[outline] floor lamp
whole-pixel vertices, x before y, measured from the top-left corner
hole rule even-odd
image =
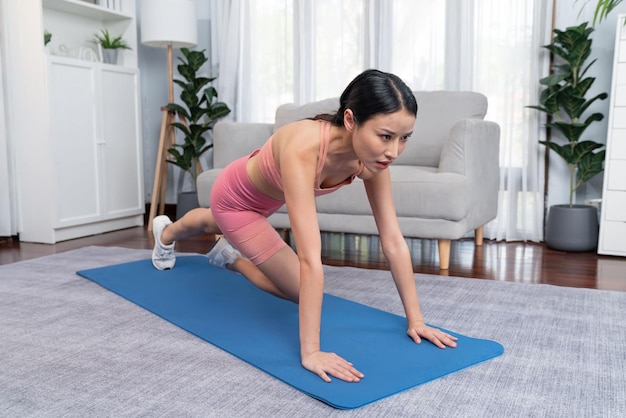
[[[174,102],[173,64],[173,48],[194,48],[197,44],[197,20],[194,0],[141,0],[141,44],[151,47],[167,48],[169,104]],[[164,211],[167,177],[167,150],[175,143],[175,134],[173,124],[177,113],[169,110],[165,107],[161,107],[162,119],[156,162],[150,211],[148,222],[148,230],[152,229],[152,221],[156,214],[158,205],[158,213],[162,215]]]

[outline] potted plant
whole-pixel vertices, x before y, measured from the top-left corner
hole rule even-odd
[[[123,39],[122,35],[115,37],[111,36],[107,29],[102,29],[100,34],[94,34],[94,42],[102,48],[102,62],[110,64],[117,64],[118,52],[119,49],[131,49],[127,42]]]
[[[177,218],[183,215],[188,210],[198,206],[196,187],[197,176],[203,171],[200,157],[213,146],[212,142],[207,140],[205,136],[214,126],[217,121],[230,113],[230,108],[224,103],[217,100],[218,94],[215,88],[210,85],[216,78],[198,76],[198,71],[209,60],[205,55],[205,50],[199,51],[192,51],[186,48],[181,49],[184,58],[178,58],[181,63],[177,66],[178,72],[183,79],[175,79],[174,82],[181,88],[180,97],[185,106],[170,102],[166,107],[177,114],[179,121],[172,124],[183,134],[183,142],[174,144],[168,151],[169,156],[168,162],[174,164],[190,175],[192,179],[193,191],[179,194],[177,209]]]
[[[44,30],[44,46],[47,46],[49,42],[50,42],[52,38],[52,34],[47,30]]]
[[[564,139],[559,143],[552,140],[540,142],[558,155],[567,163],[569,170],[569,204],[551,206],[546,226],[546,244],[552,248],[569,251],[589,251],[597,247],[598,231],[597,209],[589,205],[574,205],[574,196],[577,189],[583,184],[602,171],[605,156],[604,145],[588,139],[583,139],[584,132],[591,124],[602,120],[604,116],[599,112],[588,114],[589,106],[598,100],[603,100],[608,97],[607,93],[601,93],[589,98],[587,96],[596,78],[584,76],[596,60],[586,63],[591,53],[592,40],[589,38],[594,29],[586,22],[576,26],[568,27],[564,31],[557,29],[553,31],[555,35],[552,43],[543,47],[552,53],[555,59],[553,74],[540,80],[541,85],[545,87],[540,96],[540,105],[530,107],[546,113],[548,117],[547,127]]]

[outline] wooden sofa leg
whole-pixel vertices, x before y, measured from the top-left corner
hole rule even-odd
[[[440,263],[440,270],[449,270],[450,249],[451,245],[451,240],[447,239],[439,239],[438,244]]]
[[[478,246],[482,246],[483,244],[484,230],[484,226],[481,226],[476,229],[475,230],[475,245]]]

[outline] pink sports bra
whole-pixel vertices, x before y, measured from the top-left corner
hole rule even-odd
[[[331,193],[341,187],[352,183],[355,178],[362,173],[364,166],[360,162],[358,171],[342,182],[334,186],[326,188],[321,188],[321,174],[328,151],[330,139],[330,130],[331,126],[330,122],[319,120],[320,124],[320,148],[315,181],[315,187],[314,192],[315,196]],[[259,158],[259,167],[261,174],[269,184],[277,190],[284,192],[281,173],[274,159],[272,148],[273,135],[263,146],[260,150],[255,151],[252,155],[258,154]]]

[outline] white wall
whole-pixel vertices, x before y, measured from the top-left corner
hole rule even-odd
[[[593,40],[591,60],[598,58],[596,62],[589,71],[588,75],[596,78],[589,95],[591,97],[602,92],[610,93],[612,77],[613,56],[617,19],[617,14],[626,13],[626,1],[613,10],[606,20],[595,26],[595,30],[591,35]],[[567,167],[559,156],[551,152],[549,169],[547,205],[567,203],[569,198],[569,173]],[[579,17],[580,7],[584,2],[557,0],[555,27],[562,30],[570,26],[578,25],[584,22],[593,20],[593,8],[591,3],[585,7]],[[606,143],[610,97],[603,101],[598,101],[588,110],[594,112],[600,112],[604,114],[604,121],[593,123],[587,130],[583,139],[591,139],[597,142]],[[576,197],[576,202],[582,203],[587,199],[601,198],[603,175],[599,174],[589,182],[579,188]]]

